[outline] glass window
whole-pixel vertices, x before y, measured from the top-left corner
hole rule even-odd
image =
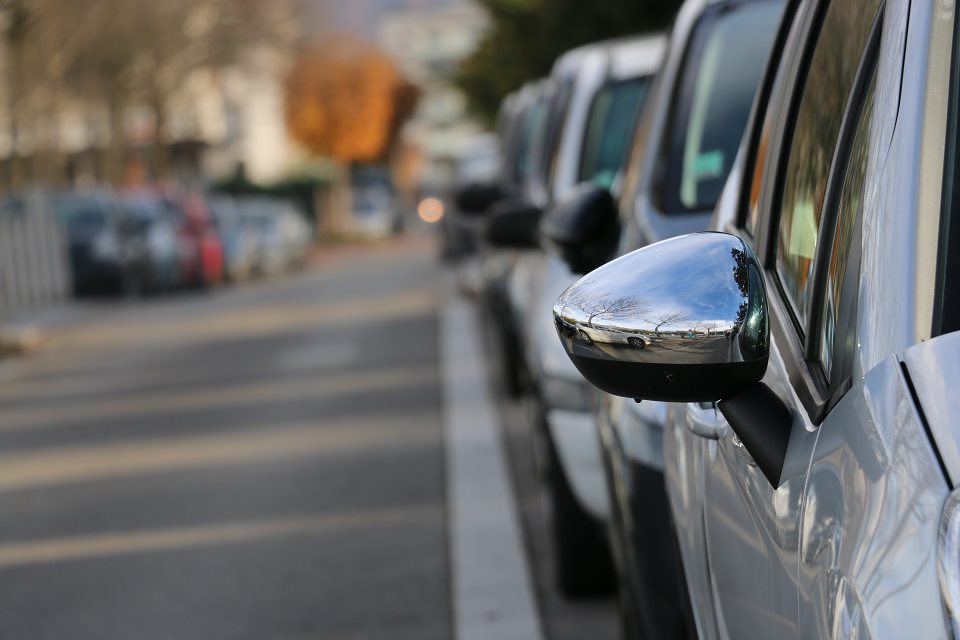
[[[539,139],[544,135],[547,122],[547,106],[542,97],[538,97],[536,102],[525,115],[521,135],[516,153],[518,166],[518,184],[523,185],[528,181],[534,169],[534,156],[535,146]]]
[[[764,1],[734,5],[721,10],[707,12],[696,26],[679,79],[661,163],[665,170],[656,192],[663,211],[678,212],[712,209],[720,195],[740,143],[758,85],[775,37],[783,9],[783,2]]]
[[[812,294],[811,279],[828,179],[845,109],[880,0],[869,0],[863,3],[836,1],[829,6],[813,54],[797,112],[789,158],[783,180],[777,253],[777,267],[782,283],[790,298],[801,325],[805,325],[809,317]]]
[[[638,113],[648,94],[651,80],[648,76],[612,84],[602,89],[594,100],[588,121],[586,137],[584,143],[579,180],[593,182],[599,186],[610,188],[622,164],[624,150]]]
[[[852,243],[860,240],[853,237],[857,219],[861,214],[869,147],[869,135],[874,103],[875,80],[874,76],[860,115],[846,167],[843,185],[839,199],[830,259],[827,269],[820,346],[820,360],[827,378],[830,378],[838,334],[836,329],[846,323],[851,323],[852,319],[840,317],[840,301],[847,270]]]

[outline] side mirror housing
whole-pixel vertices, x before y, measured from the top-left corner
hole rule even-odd
[[[532,249],[540,247],[538,230],[542,214],[542,209],[521,200],[508,200],[499,203],[492,208],[486,231],[486,239],[491,246],[499,248]]]
[[[615,251],[620,232],[619,216],[617,206],[609,190],[590,184],[582,184],[574,195],[544,216],[540,226],[541,241],[545,248],[561,257],[568,265],[572,272],[582,274],[590,272],[608,261]]]
[[[767,368],[769,349],[768,311],[761,266],[748,246],[738,237],[721,233],[698,233],[667,240],[641,249],[613,261],[586,275],[561,295],[554,308],[555,326],[568,355],[587,380],[607,393],[624,397],[674,402],[713,402],[742,392],[761,380]]]
[[[484,214],[496,203],[506,197],[506,193],[503,187],[498,183],[469,183],[458,189],[455,195],[455,202],[458,210],[465,214],[480,215]]]

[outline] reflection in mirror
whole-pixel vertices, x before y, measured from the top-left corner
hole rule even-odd
[[[668,240],[628,254],[585,276],[562,295],[554,309],[557,330],[571,359],[592,383],[613,395],[671,401],[713,401],[738,391],[761,378],[766,367],[768,348],[768,323],[763,281],[756,259],[742,240],[727,234],[701,233]]]

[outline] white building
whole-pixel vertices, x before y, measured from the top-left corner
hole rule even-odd
[[[481,131],[481,126],[467,118],[467,103],[465,97],[450,84],[450,79],[462,61],[473,53],[489,26],[488,16],[478,5],[468,0],[448,0],[444,2],[414,3],[381,11],[377,22],[376,37],[379,46],[395,59],[403,72],[423,90],[417,112],[403,134],[405,142],[419,149],[425,159],[424,182],[433,187],[448,184],[453,180],[453,162],[473,137]]]

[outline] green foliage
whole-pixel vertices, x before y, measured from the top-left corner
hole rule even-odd
[[[457,85],[467,94],[474,112],[492,122],[502,98],[528,81],[548,74],[557,57],[568,50],[587,43],[640,33],[662,30],[667,27],[683,0],[479,0],[491,16],[492,28],[474,54],[464,62],[456,78]]]

